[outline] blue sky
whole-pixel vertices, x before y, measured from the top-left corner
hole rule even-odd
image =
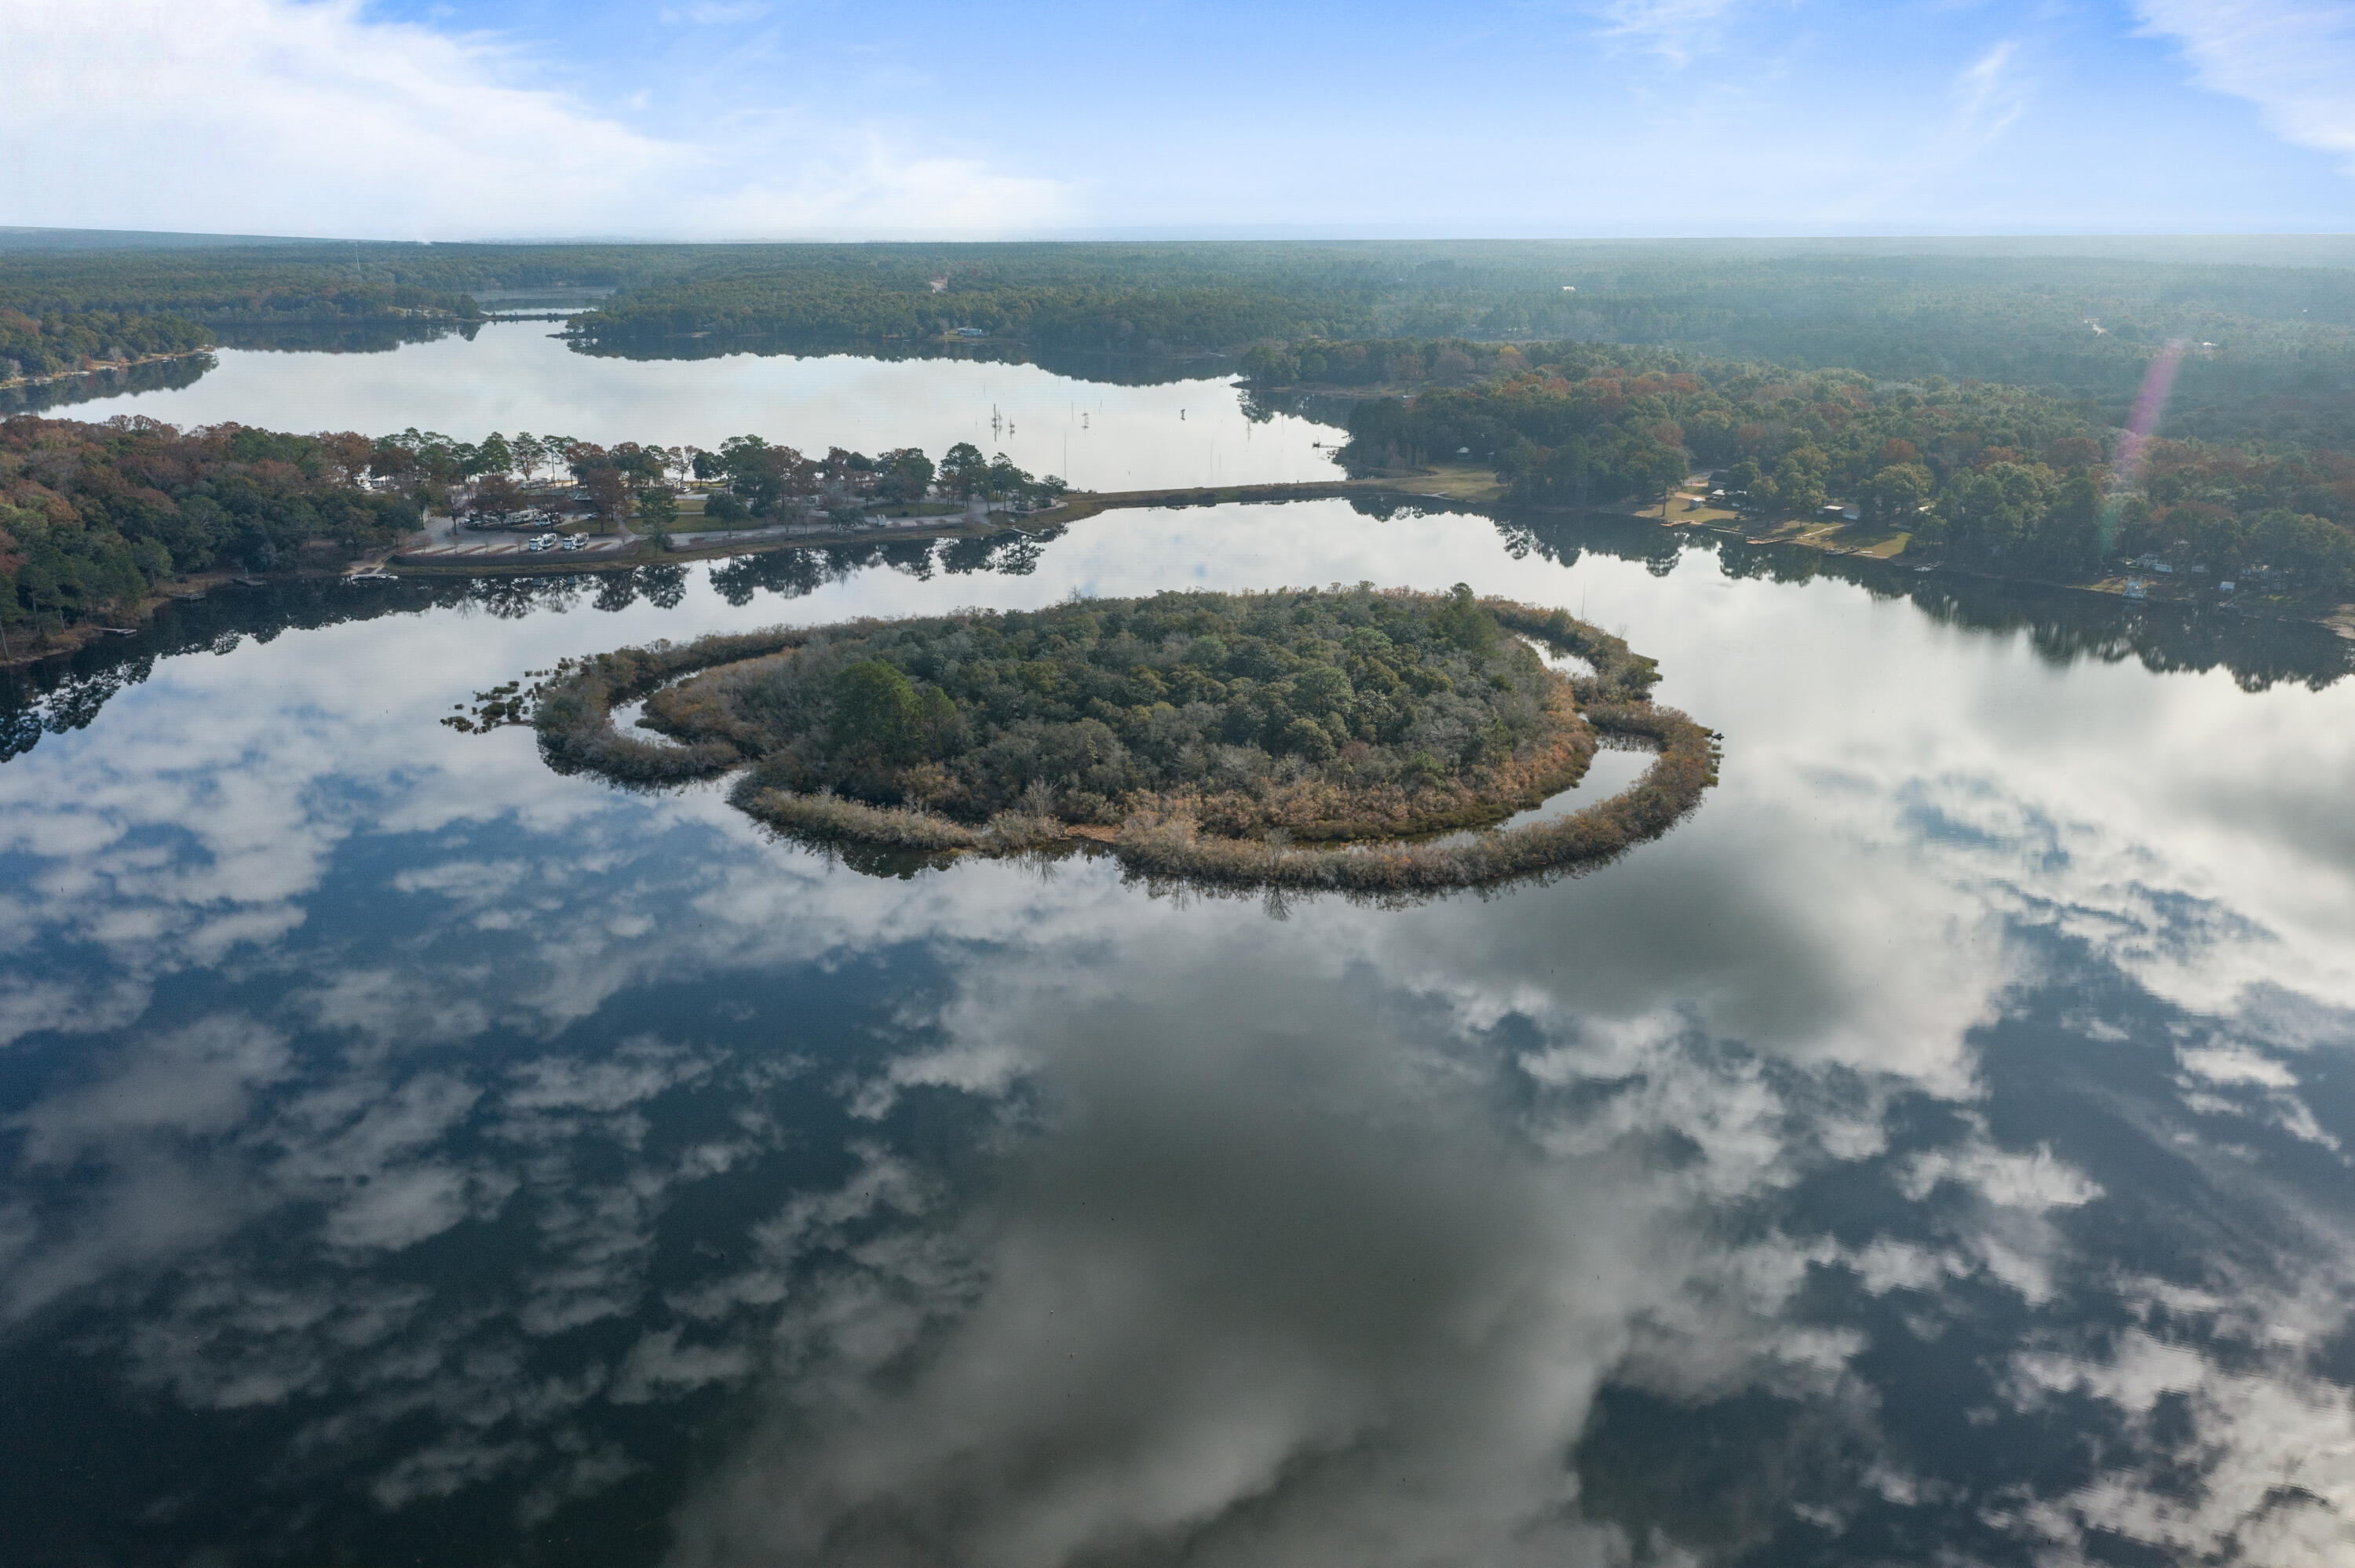
[[[0,105],[0,151],[28,175],[0,193],[0,222],[444,238],[581,235],[712,238],[1143,234],[1557,236],[1876,233],[2350,231],[2355,211],[2355,6],[2345,0],[1537,0],[1522,4],[849,4],[835,0],[656,0],[656,4],[308,0],[0,0],[12,81],[35,84]]]

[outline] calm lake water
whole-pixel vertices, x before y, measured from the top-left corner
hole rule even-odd
[[[782,1564],[2344,1563],[2355,1558],[2355,692],[2339,643],[1902,577],[1849,582],[1761,555],[1678,549],[1657,530],[1358,513],[1327,503],[1099,517],[1017,554],[833,553],[597,584],[281,588],[190,605],[43,699],[55,726],[0,768],[0,1558],[11,1563]],[[1153,895],[1102,859],[872,874],[762,835],[709,788],[638,795],[549,771],[522,730],[470,737],[436,723],[474,691],[566,655],[712,630],[1139,591],[1358,581],[1490,590],[1584,611],[1663,662],[1662,696],[1725,733],[1723,783],[1669,836],[1585,877],[1404,907]]]
[[[415,426],[468,440],[527,430],[593,441],[718,447],[729,436],[751,432],[821,455],[832,444],[868,451],[912,444],[937,456],[959,440],[1007,454],[1032,473],[1058,473],[1079,487],[1109,490],[1337,478],[1339,471],[1316,443],[1344,440],[1338,429],[1281,412],[1256,422],[1246,417],[1231,373],[1139,386],[1076,379],[1033,365],[949,358],[873,359],[846,355],[730,354],[712,357],[646,360],[574,354],[546,322],[508,322],[369,354],[219,349],[216,366],[187,386],[93,398],[48,409],[52,416],[98,421],[119,414],[143,415],[184,427],[230,421],[287,430],[352,429],[377,436]]]

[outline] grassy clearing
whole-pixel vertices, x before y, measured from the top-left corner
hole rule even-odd
[[[1472,503],[1492,503],[1503,500],[1507,488],[1497,480],[1492,469],[1485,466],[1441,464],[1433,466],[1429,471],[1412,474],[1397,481],[1399,489],[1419,494],[1435,495]]]

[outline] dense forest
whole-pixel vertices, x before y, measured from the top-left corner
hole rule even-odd
[[[1268,344],[1299,355],[1303,381],[1349,385],[1386,356],[1331,353],[1316,340],[1457,339],[1489,344],[1574,341],[1688,348],[1724,357],[1910,379],[1933,375],[2051,388],[2121,414],[2152,351],[2169,342],[2190,347],[2170,416],[2175,435],[2355,445],[2355,247],[2321,238],[2302,240],[1076,243],[685,245],[414,245],[281,241],[157,248],[36,248],[21,234],[0,253],[0,305],[34,318],[83,312],[176,316],[218,328],[475,315],[477,292],[595,288],[617,291],[570,321],[575,344],[592,352],[697,351],[713,338],[894,344],[964,330],[1038,352],[1231,350]]]
[[[783,659],[664,690],[650,701],[650,717],[683,737],[723,734],[762,758],[767,783],[805,792],[826,789],[882,805],[921,804],[976,823],[1051,791],[1054,813],[1067,820],[1118,824],[1145,793],[1191,791],[1224,832],[1255,832],[1279,820],[1282,801],[1315,795],[1322,817],[1373,815],[1394,827],[1437,811],[1452,820],[1487,790],[1532,766],[1576,774],[1589,751],[1562,682],[1463,589],[1454,596],[1182,594],[842,629]]]
[[[475,291],[599,287],[618,291],[567,328],[584,352],[695,353],[745,340],[850,342],[872,350],[974,333],[996,352],[1237,351],[1259,397],[1329,388],[1416,394],[1365,401],[1350,417],[1353,458],[1369,465],[1465,457],[1493,464],[1523,501],[1573,504],[1658,493],[1694,465],[1719,470],[1752,510],[1789,514],[1837,497],[1907,525],[1918,541],[1998,569],[2076,577],[2107,558],[2156,552],[2316,598],[2355,587],[2347,556],[2355,507],[2355,250],[2328,241],[1253,243],[684,246],[339,245],[322,242],[71,250],[7,247],[0,273],[0,356],[27,375],[197,346],[210,327],[379,319],[400,311],[469,314]],[[2172,347],[2183,355],[2159,439],[2128,455],[2117,429],[2154,356]],[[731,493],[752,512],[764,504],[757,475],[731,474]]]
[[[295,436],[227,425],[184,433],[150,420],[127,418],[97,425],[23,416],[0,421],[0,625],[49,630],[140,603],[158,581],[225,564],[260,571],[293,564],[304,551],[329,552],[389,542],[420,524],[415,500],[368,492],[357,482],[376,449],[359,435]]]
[[[1363,324],[1369,314],[1354,302],[1327,294],[1205,283],[1156,288],[1099,283],[1015,283],[980,280],[938,291],[868,279],[781,273],[643,291],[616,304],[576,318],[570,331],[584,347],[613,349],[659,338],[709,333],[737,342],[754,336],[812,344],[900,341],[938,337],[961,331],[1018,341],[1039,350],[1082,350],[1154,354],[1189,349],[1228,349],[1256,338],[1313,334]]]
[[[2355,592],[2355,453],[2275,442],[2238,445],[2161,439],[2142,445],[2129,474],[2120,467],[2122,434],[2083,404],[2030,388],[1929,378],[1891,383],[1849,371],[1803,373],[1665,350],[1645,351],[1572,343],[1517,348],[1440,344],[1423,364],[1471,380],[1403,398],[1364,399],[1350,411],[1348,460],[1363,467],[1413,465],[1436,459],[1491,464],[1519,502],[1574,506],[1659,499],[1696,469],[1716,470],[1737,502],[1762,514],[1810,514],[1835,498],[1856,504],[1868,519],[1903,525],[1918,542],[1990,567],[2073,578],[2091,574],[2106,558],[2159,553],[2222,577],[2252,577],[2305,599]]]
[[[1320,887],[1388,896],[1560,874],[1668,831],[1717,779],[1714,736],[1687,716],[1649,703],[1657,668],[1617,638],[1555,609],[1478,598],[1463,584],[1442,595],[1360,588],[1081,600],[1049,609],[726,634],[569,661],[528,694],[531,719],[550,764],[647,784],[710,776],[750,761],[731,796],[740,807],[794,835],[930,853],[1049,852],[1082,836],[1146,876],[1232,885]],[[1575,812],[1484,833],[1400,842],[1401,836],[1494,823],[1580,779],[1604,733],[1657,749],[1654,762],[1631,788]],[[638,699],[667,746],[622,735],[612,723],[615,705]],[[1549,667],[1537,647],[1582,660],[1592,673],[1568,676]]]
[[[126,313],[106,311],[59,313],[37,318],[11,308],[0,307],[0,384],[67,373],[101,363],[123,364],[155,355],[186,354],[207,347],[214,341],[208,329],[178,315]]]
[[[406,315],[474,316],[480,313],[462,285],[445,281],[445,269],[376,260],[354,262],[348,248],[222,248],[186,251],[113,250],[100,252],[9,254],[0,268],[0,307],[35,317],[104,313],[119,315],[175,316],[213,326],[330,323]]]
[[[2178,341],[2196,348],[2179,395],[2179,421],[2213,404],[2244,404],[2270,395],[2296,403],[2355,386],[2355,269],[2150,264],[2105,259],[1819,256],[1751,258],[1644,253],[1544,293],[1465,288],[1451,297],[1464,319],[1448,323],[1433,300],[1420,322],[1400,319],[1383,335],[1457,335],[1497,342],[1552,338],[1636,344],[1671,344],[1801,368],[1846,367],[1887,376],[1944,376],[2057,388],[2123,407],[2157,347]]]
[[[877,505],[912,505],[928,498],[1012,500],[1026,509],[1054,501],[1067,487],[961,441],[934,461],[918,448],[895,449],[872,456],[836,447],[813,456],[751,434],[728,439],[716,451],[623,441],[604,446],[567,436],[492,433],[477,443],[414,429],[377,439],[348,431],[300,437],[229,424],[184,432],[153,420],[121,416],[101,425],[22,416],[0,420],[0,630],[58,630],[91,619],[125,618],[160,581],[222,566],[253,573],[299,566],[306,551],[330,561],[356,547],[383,545],[421,525],[425,498],[457,495],[476,520],[503,524],[546,497],[531,482],[556,481],[570,501],[602,517],[633,521],[641,535],[666,544],[678,520],[677,493],[690,476],[712,483],[701,515],[722,524],[830,510],[861,517]],[[1007,569],[1005,541],[961,541],[943,563],[950,572]],[[722,574],[720,587],[733,597],[736,580]]]
[[[2177,341],[2192,347],[2176,397],[2179,434],[2355,442],[2355,271],[2345,265],[2286,267],[2116,257],[1955,255],[1765,249],[1749,245],[1078,245],[779,247],[753,268],[715,257],[694,276],[634,287],[571,323],[578,343],[606,349],[696,334],[883,344],[965,329],[1043,350],[1245,349],[1258,343],[1297,356],[1303,381],[1354,384],[1426,374],[1411,365],[1398,376],[1379,342],[1453,337],[1489,344],[1561,340],[1679,347],[1803,368],[1849,367],[1885,376],[1944,376],[2051,387],[2122,412],[2155,348]]]

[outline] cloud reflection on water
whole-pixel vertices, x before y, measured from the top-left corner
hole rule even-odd
[[[1867,1562],[1932,1543],[1978,1559],[2084,1560],[2112,1542],[2319,1564],[2350,1544],[2346,1158],[2354,856],[2330,822],[2350,696],[2036,660],[2019,640],[1962,635],[1839,586],[1732,582],[1698,556],[1662,577],[1614,561],[1513,561],[1476,520],[1367,521],[1336,507],[1127,520],[1077,530],[1021,580],[856,577],[790,607],[796,619],[1185,581],[1454,580],[1596,612],[1665,662],[1668,696],[1728,732],[1725,784],[1669,838],[1581,880],[1391,912],[1307,899],[1277,922],[1234,900],[1149,898],[1103,862],[863,877],[764,839],[708,790],[635,798],[547,773],[520,735],[456,738],[432,719],[486,676],[679,627],[659,612],[376,622],[186,662],[0,773],[18,881],[6,967],[20,1001],[0,1256],[20,1344],[65,1310],[90,1312],[128,1381],[197,1411],[283,1411],[261,1494],[348,1496],[325,1530],[490,1496],[522,1531],[683,1461],[629,1413],[745,1424],[677,1512],[677,1562],[1593,1562],[1774,1549]],[[697,592],[682,614],[702,627],[773,620]]]

